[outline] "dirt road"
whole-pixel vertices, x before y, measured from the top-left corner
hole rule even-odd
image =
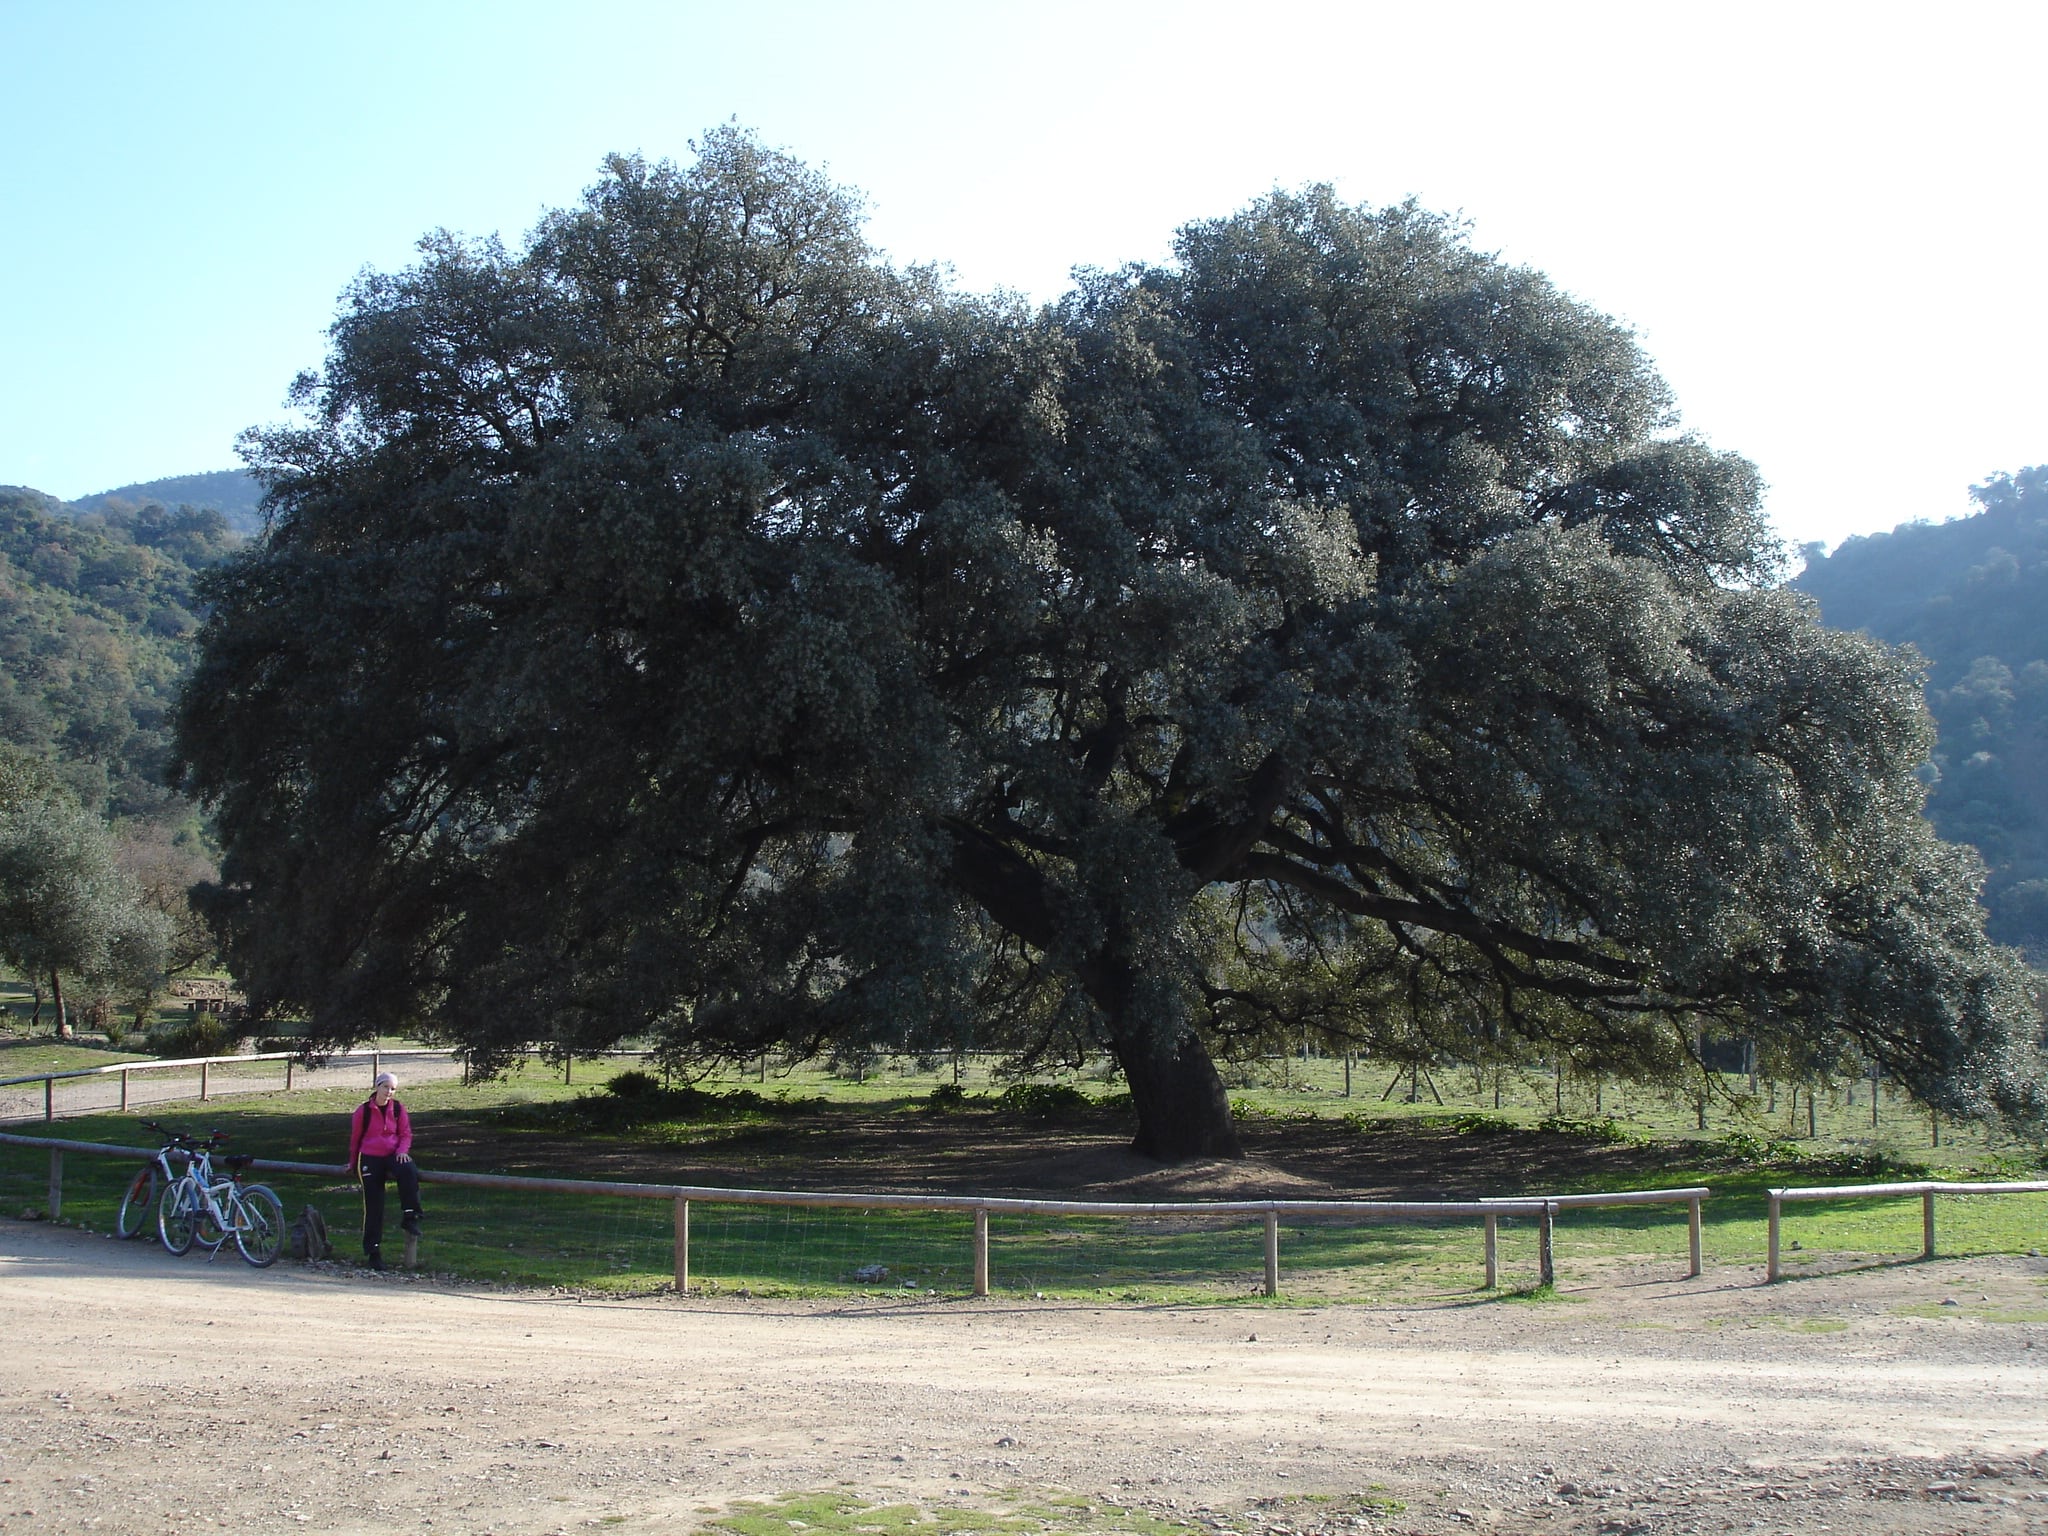
[[[0,1531],[391,1530],[570,1532],[592,1527],[686,1531],[735,1497],[829,1489],[966,1506],[1001,1503],[1007,1490],[1067,1491],[1242,1532],[2048,1531],[2048,1320],[2048,1268],[2040,1259],[1899,1266],[1761,1288],[1747,1269],[1686,1281],[1617,1272],[1554,1303],[1474,1302],[1379,1308],[1117,1308],[1003,1302],[787,1303],[500,1293],[286,1262],[267,1273],[32,1223],[0,1220]]]

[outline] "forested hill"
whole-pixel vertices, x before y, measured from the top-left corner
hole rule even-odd
[[[193,663],[194,576],[241,542],[219,510],[114,499],[101,510],[85,510],[24,487],[0,487],[0,739],[54,763],[86,806],[119,817],[156,818],[177,808],[158,777],[167,750],[171,702]]]
[[[127,485],[76,500],[69,506],[83,512],[107,511],[156,503],[167,507],[184,506],[211,508],[221,513],[234,532],[250,538],[260,531],[260,502],[263,488],[245,471],[227,470],[174,477]]]
[[[1944,838],[1977,845],[1992,871],[1987,896],[1994,936],[2026,947],[2037,966],[2048,962],[2048,465],[1992,479],[1974,492],[1980,512],[1945,524],[1905,524],[1889,533],[1850,539],[1830,556],[1811,559],[1795,585],[1818,599],[1826,623],[1917,647],[1930,663],[1929,699],[1940,730],[1929,815]]]

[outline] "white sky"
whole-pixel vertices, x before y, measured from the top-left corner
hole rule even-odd
[[[1823,540],[1967,510],[1968,484],[2048,457],[2048,308],[2042,301],[2045,6],[1434,4],[717,3],[357,0],[347,6],[0,1],[0,478],[73,497],[130,481],[233,465],[236,431],[278,417],[291,374],[319,362],[339,288],[363,266],[397,267],[430,227],[521,235],[544,208],[572,201],[611,149],[686,158],[689,138],[730,117],[870,194],[875,239],[902,260],[949,260],[965,284],[1056,296],[1072,266],[1161,257],[1176,224],[1233,210],[1273,186],[1328,179],[1355,201],[1420,200],[1467,216],[1479,246],[1545,270],[1581,298],[1632,323],[1672,383],[1690,427],[1760,463],[1786,537]]]

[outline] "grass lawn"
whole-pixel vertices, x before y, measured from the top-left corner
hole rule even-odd
[[[1443,1106],[1379,1100],[1389,1068],[1353,1068],[1353,1096],[1343,1096],[1338,1062],[1289,1063],[1287,1080],[1237,1089],[1249,1160],[1229,1188],[1162,1189],[1163,1172],[1123,1152],[1129,1118],[1102,1107],[1041,1119],[1003,1109],[980,1062],[963,1070],[964,1104],[937,1114],[929,1097],[953,1072],[882,1063],[858,1081],[817,1071],[735,1075],[633,1111],[599,1088],[618,1063],[579,1063],[571,1083],[537,1063],[492,1084],[422,1083],[406,1088],[424,1167],[735,1187],[908,1189],[1097,1198],[1446,1198],[1709,1184],[1704,1243],[1710,1264],[1761,1264],[1767,1187],[1840,1181],[1869,1168],[2024,1176],[2036,1163],[2024,1150],[1945,1128],[1940,1150],[1926,1143],[1927,1120],[1880,1105],[1882,1140],[1852,1123],[1869,1105],[1823,1104],[1821,1139],[1790,1144],[1768,1114],[1717,1104],[1702,1138],[1691,1105],[1606,1085],[1599,1108],[1571,1100],[1558,1118],[1553,1084],[1515,1080],[1496,1112],[1490,1083],[1460,1099],[1442,1079]],[[691,1210],[693,1280],[706,1290],[757,1294],[964,1293],[971,1287],[970,1217],[964,1213],[821,1211],[697,1202]],[[673,1215],[669,1202],[428,1186],[427,1267],[471,1281],[622,1289],[655,1288],[671,1276]],[[1146,1219],[996,1216],[991,1223],[991,1283],[998,1292],[1150,1301],[1255,1299],[1263,1263],[1259,1220],[1178,1214]],[[1281,1237],[1282,1302],[1472,1294],[1482,1279],[1478,1223],[1284,1223]],[[325,1089],[65,1119],[52,1129],[68,1139],[147,1145],[142,1119],[229,1132],[232,1148],[279,1160],[340,1162],[356,1090]],[[1787,1208],[1785,1268],[1911,1256],[1919,1250],[1919,1202],[1909,1199]],[[1682,1269],[1687,1245],[1683,1206],[1560,1213],[1557,1246],[1561,1279],[1595,1265],[1650,1262]],[[2025,1252],[2048,1244],[2048,1196],[1942,1198],[1939,1249],[1945,1254]],[[66,1166],[64,1217],[107,1231],[131,1164],[73,1154]],[[311,1202],[330,1219],[341,1254],[353,1254],[359,1196],[341,1177],[271,1177],[292,1214]],[[44,1205],[47,1154],[0,1147],[0,1211],[12,1215]],[[1501,1220],[1502,1281],[1511,1290],[1535,1279],[1534,1223]],[[1069,1078],[1098,1099],[1111,1085]]]

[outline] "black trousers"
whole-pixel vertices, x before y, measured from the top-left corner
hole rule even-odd
[[[366,1256],[379,1252],[383,1231],[386,1177],[396,1178],[402,1213],[416,1214],[421,1211],[419,1178],[416,1164],[410,1160],[401,1161],[394,1155],[380,1156],[364,1154],[359,1159],[364,1208],[363,1249]]]

